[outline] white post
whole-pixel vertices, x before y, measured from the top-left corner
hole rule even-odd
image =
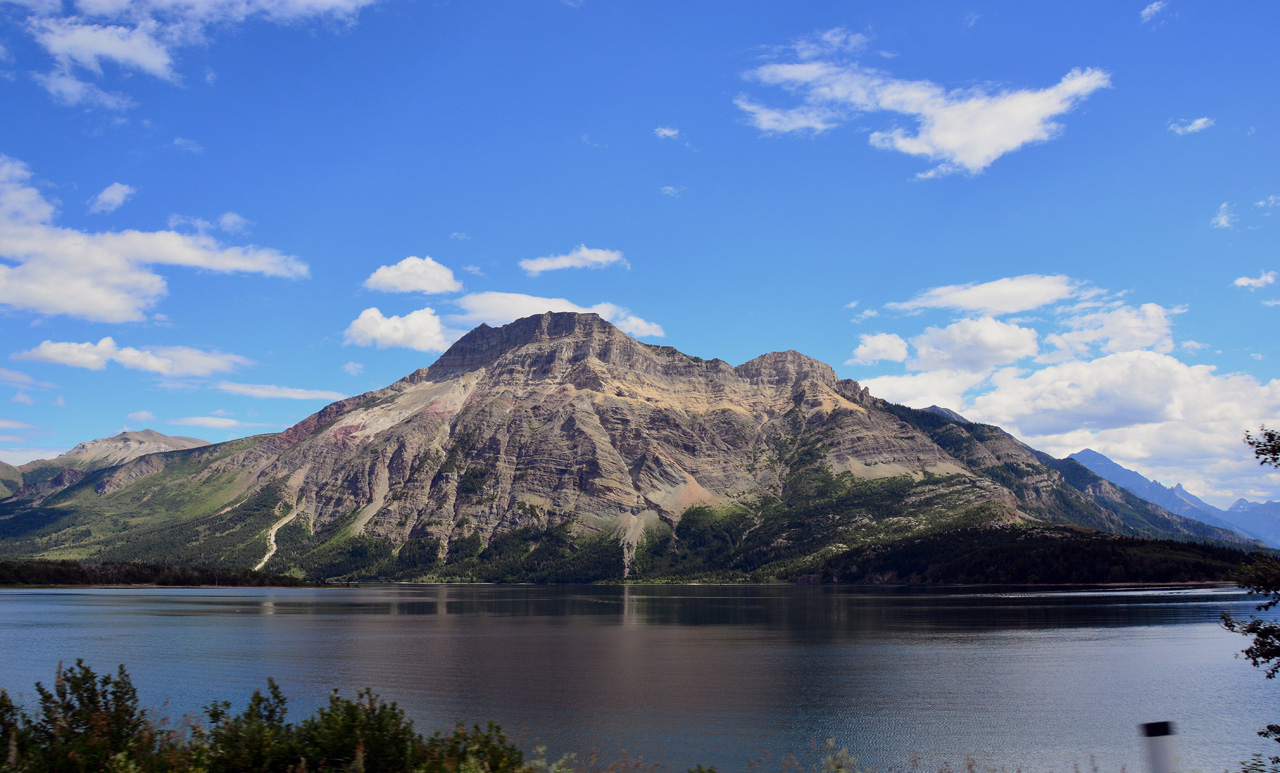
[[[1142,731],[1147,740],[1147,746],[1150,765],[1150,773],[1177,773],[1180,761],[1176,753],[1175,730],[1172,722],[1163,721],[1159,722],[1146,723],[1141,726]]]

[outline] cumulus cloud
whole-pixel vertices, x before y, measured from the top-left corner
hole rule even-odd
[[[1184,119],[1180,121],[1170,123],[1168,129],[1180,135],[1195,133],[1202,131],[1213,126],[1215,122],[1212,118],[1206,116],[1190,121]]]
[[[786,108],[770,107],[742,94],[734,101],[752,124],[766,133],[824,132],[866,113],[889,112],[909,117],[917,124],[914,131],[898,127],[870,133],[870,145],[941,162],[921,177],[931,177],[963,171],[976,175],[1003,155],[1034,142],[1048,141],[1060,135],[1063,128],[1055,119],[1071,111],[1093,92],[1110,86],[1110,74],[1095,68],[1070,70],[1058,84],[1041,89],[995,90],[984,87],[950,91],[932,81],[896,79],[887,73],[849,61],[834,48],[796,44],[797,61],[768,63],[745,73],[748,80],[781,88],[799,97],[800,104]]]
[[[855,350],[851,359],[847,360],[845,364],[852,365],[865,365],[883,361],[902,362],[906,360],[908,355],[907,342],[896,334],[877,333],[859,335],[859,345]]]
[[[362,346],[374,346],[378,348],[403,347],[426,352],[443,352],[456,336],[456,331],[447,330],[432,308],[424,308],[402,316],[385,316],[377,307],[365,309],[348,327],[344,333],[344,343]]]
[[[89,201],[91,213],[107,213],[112,212],[119,208],[131,197],[136,193],[136,189],[128,185],[117,182],[111,184]]]
[[[910,355],[904,360],[905,373],[860,380],[876,396],[918,407],[945,405],[976,421],[998,424],[1032,446],[1059,457],[1090,447],[1153,479],[1181,483],[1198,495],[1225,505],[1238,496],[1275,498],[1280,473],[1262,479],[1249,449],[1240,442],[1244,429],[1280,423],[1280,380],[1265,382],[1244,373],[1219,373],[1212,365],[1189,365],[1174,357],[1174,351],[1194,354],[1207,346],[1188,339],[1174,346],[1173,321],[1187,309],[1151,303],[1131,303],[1125,298],[1069,279],[1060,286],[1075,290],[1037,315],[1013,321],[969,316],[905,339]],[[968,315],[988,302],[956,302],[951,287],[919,294],[922,308],[956,311]],[[1256,278],[1243,276],[1240,286],[1267,286],[1268,271]],[[957,285],[965,290],[979,285]]]
[[[349,20],[373,0],[185,0],[176,3],[169,0],[79,0],[65,10],[60,2],[17,2],[26,9],[25,30],[54,62],[50,72],[37,75],[37,79],[59,103],[122,110],[132,107],[133,101],[121,94],[110,92],[81,78],[82,73],[100,80],[117,75],[103,67],[109,64],[123,77],[138,73],[176,84],[183,81],[177,69],[179,51],[186,47],[208,44],[211,30],[257,18],[286,24],[313,19]]]
[[[1058,350],[1041,358],[1045,362],[1059,361],[1086,355],[1096,346],[1106,353],[1113,353],[1141,349],[1151,349],[1165,354],[1173,349],[1171,316],[1185,311],[1182,307],[1167,308],[1150,302],[1137,307],[1126,305],[1085,313],[1067,315],[1060,322],[1068,331],[1046,335],[1046,343]]]
[[[171,377],[192,376],[205,376],[233,370],[239,366],[251,364],[251,360],[241,356],[217,351],[208,351],[182,346],[151,347],[147,348],[119,347],[111,337],[105,337],[96,343],[55,342],[46,340],[33,349],[11,355],[16,359],[40,361],[93,370],[104,370],[108,363],[114,362],[126,368],[145,371]]]
[[[1150,21],[1167,7],[1167,0],[1155,0],[1144,7],[1140,13],[1141,22],[1145,24]]]
[[[600,303],[590,307],[583,307],[562,298],[547,298],[515,293],[493,292],[483,292],[464,296],[454,302],[463,309],[463,313],[448,317],[451,324],[473,327],[481,323],[492,325],[502,325],[524,317],[550,312],[595,313],[629,335],[640,337],[663,337],[665,334],[661,326],[631,314],[629,310],[611,303]]]
[[[520,267],[531,276],[537,276],[542,272],[571,268],[602,268],[609,265],[618,264],[624,267],[628,265],[620,251],[603,249],[587,248],[583,243],[567,254],[519,260]]]
[[[1239,287],[1244,287],[1253,290],[1270,285],[1275,283],[1277,276],[1276,271],[1264,271],[1257,277],[1239,277],[1234,280],[1233,285]]]
[[[126,418],[131,421],[141,423],[153,422],[156,418],[155,414],[146,410],[141,410],[127,414]]]
[[[457,280],[451,270],[427,256],[422,258],[410,256],[393,265],[381,266],[365,280],[364,286],[369,289],[391,292],[420,292],[426,294],[434,294],[454,292],[461,290],[463,286]]]
[[[982,372],[994,367],[1036,355],[1038,351],[1036,330],[999,321],[988,316],[975,319],[964,319],[942,328],[930,327],[911,341],[917,355],[906,365],[911,370],[937,370]]]
[[[1081,283],[1062,275],[1024,275],[980,283],[972,283],[931,288],[904,302],[886,303],[886,308],[902,312],[915,312],[927,309],[948,309],[994,315],[1024,312],[1080,295],[1082,288]]]
[[[347,395],[333,391],[304,389],[271,385],[245,384],[222,381],[217,386],[218,390],[231,394],[259,398],[277,398],[303,400],[327,400],[331,401],[343,399]]]
[[[1234,213],[1232,205],[1227,202],[1223,202],[1218,209],[1216,213],[1211,219],[1210,223],[1214,228],[1225,229],[1233,229],[1238,221],[1238,216]]]
[[[0,259],[17,265],[0,264],[0,304],[48,315],[65,315],[103,322],[138,321],[167,294],[166,280],[152,269],[159,265],[182,266],[226,273],[255,273],[273,277],[300,278],[309,275],[306,263],[271,248],[226,246],[204,233],[182,234],[170,230],[150,232],[133,230],[93,233],[53,225],[56,207],[34,187],[30,170],[20,161],[0,155]]]

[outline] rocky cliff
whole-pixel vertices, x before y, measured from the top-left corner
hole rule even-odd
[[[736,367],[633,340],[594,314],[550,313],[469,332],[434,363],[381,390],[336,402],[284,432],[217,445],[148,455],[89,474],[30,508],[11,508],[0,525],[0,554],[68,555],[252,565],[330,576],[375,572],[411,575],[421,567],[453,566],[502,553],[503,566],[558,565],[590,545],[616,546],[626,567],[634,565],[637,546],[662,538],[676,539],[689,508],[733,518],[732,552],[755,555],[751,565],[795,572],[850,544],[978,523],[1067,523],[1131,534],[1229,539],[1233,536],[1131,499],[1081,467],[1073,480],[1000,429],[887,404],[823,364],[796,352],[768,353]],[[817,504],[830,509],[793,528],[785,526]]]

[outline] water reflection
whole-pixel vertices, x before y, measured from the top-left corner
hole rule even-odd
[[[243,700],[273,675],[294,699],[295,713],[309,713],[336,687],[348,693],[366,685],[399,702],[426,728],[493,719],[560,749],[626,750],[681,770],[700,761],[734,771],[762,753],[802,753],[828,736],[855,749],[866,765],[901,768],[918,752],[923,769],[972,756],[984,765],[1063,770],[1094,755],[1110,770],[1142,764],[1137,722],[1173,718],[1183,729],[1183,754],[1201,770],[1222,770],[1262,746],[1252,732],[1277,714],[1274,687],[1234,654],[1243,643],[1216,625],[1222,610],[1244,615],[1253,605],[1236,589],[929,589],[750,586],[632,586],[586,587],[388,585],[347,589],[0,591],[0,685],[21,689],[50,678],[56,661],[84,657],[97,669],[127,663],[146,701],[172,699],[168,712],[179,716],[217,699]]]

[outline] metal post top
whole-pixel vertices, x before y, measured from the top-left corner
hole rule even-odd
[[[1158,737],[1174,735],[1176,734],[1173,722],[1168,721],[1145,723],[1140,726],[1145,737]]]

